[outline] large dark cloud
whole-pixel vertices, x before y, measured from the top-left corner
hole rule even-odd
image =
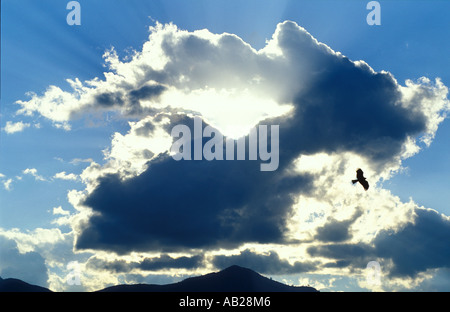
[[[426,124],[424,115],[419,112],[412,112],[401,106],[399,102],[401,95],[394,80],[388,73],[373,73],[366,68],[357,66],[344,57],[330,60],[328,64],[323,64],[323,68],[318,68],[322,73],[314,78],[315,83],[307,90],[300,93],[295,101],[296,107],[292,116],[288,120],[278,119],[283,126],[284,131],[280,131],[280,140],[283,144],[284,152],[298,154],[312,154],[320,152],[328,153],[350,151],[366,157],[375,163],[383,163],[391,161],[394,157],[400,154],[402,147],[408,136],[415,137],[425,130]]]
[[[110,271],[117,273],[128,273],[135,269],[143,271],[158,271],[166,269],[194,269],[201,266],[204,259],[203,255],[197,255],[189,257],[185,256],[174,258],[168,255],[162,254],[161,256],[153,258],[146,258],[141,261],[133,261],[129,262],[121,260],[108,261],[94,257],[90,258],[87,263],[87,267],[91,269],[98,270],[98,269]]]
[[[450,268],[450,220],[446,217],[433,210],[420,209],[416,209],[416,217],[414,223],[409,223],[402,229],[395,233],[384,231],[377,236],[374,242],[376,254],[380,257],[391,259],[394,265],[390,272],[390,276],[407,276],[414,277],[417,273],[426,271],[427,269],[446,268]]]
[[[290,174],[288,170],[294,159],[301,155],[322,152],[332,153],[350,151],[365,157],[377,168],[398,157],[408,136],[414,137],[426,130],[427,122],[425,115],[418,109],[402,103],[400,88],[389,73],[374,73],[365,63],[356,63],[318,43],[305,31],[291,21],[279,25],[276,33],[278,45],[283,54],[282,59],[264,57],[265,70],[253,71],[262,75],[262,84],[290,91],[284,95],[284,100],[290,100],[295,107],[289,115],[265,120],[261,124],[280,125],[280,162],[278,170],[271,172],[260,172],[260,161],[174,161],[168,154],[162,154],[150,162],[148,168],[138,176],[122,181],[118,174],[110,174],[99,178],[97,187],[87,197],[84,204],[92,208],[95,213],[82,228],[75,244],[78,249],[103,249],[123,253],[135,250],[173,250],[203,248],[236,247],[246,242],[273,243],[285,242],[286,222],[291,216],[295,195],[311,191],[312,176]],[[165,40],[162,47],[169,58],[163,83],[170,83],[169,77],[186,77],[187,85],[203,88],[211,76],[211,83],[228,81],[227,75],[232,72],[242,84],[250,76],[239,79],[243,67],[229,66],[224,77],[219,70],[224,68],[224,59],[234,60],[254,52],[240,40],[228,36],[214,45],[203,38],[197,38],[192,34],[182,40]],[[319,239],[330,242],[330,226],[318,233]],[[282,84],[273,79],[289,68],[289,80],[283,79]],[[343,241],[351,236],[340,227],[339,241]],[[148,72],[149,79],[163,79],[152,70]],[[178,120],[192,128],[192,118]],[[311,254],[322,254],[328,250],[310,250]],[[176,69],[181,60],[186,61],[178,73]],[[274,74],[267,74],[268,68],[274,69]],[[251,65],[257,67],[262,64],[254,61]],[[147,96],[146,90],[142,90],[143,97]],[[258,56],[253,53],[252,60]]]
[[[388,265],[381,268],[390,277],[414,277],[419,273],[424,272],[429,269],[450,268],[450,246],[449,242],[450,232],[450,221],[444,216],[433,210],[418,208],[415,211],[416,215],[415,219],[396,232],[383,230],[374,239],[372,244],[360,243],[337,243],[319,244],[312,246],[307,249],[308,254],[313,257],[322,257],[331,260],[324,267],[332,267],[365,268],[368,262],[376,260],[386,264],[391,261],[394,266]]]
[[[212,87],[218,88],[249,89],[262,94],[268,93],[282,103],[294,103],[294,109],[288,119],[286,116],[264,122],[281,125],[280,140],[283,144],[284,159],[290,161],[292,156],[287,154],[352,151],[369,158],[380,166],[400,153],[403,145],[408,136],[414,137],[426,130],[427,120],[419,108],[422,100],[432,97],[431,91],[423,87],[414,98],[413,105],[404,104],[399,86],[391,74],[384,72],[374,72],[365,62],[354,62],[315,40],[305,29],[301,28],[294,22],[287,21],[278,25],[274,38],[283,57],[270,57],[262,53],[258,54],[248,45],[234,35],[223,34],[218,42],[214,42],[195,34],[174,37],[173,33],[166,33],[160,46],[169,60],[163,69],[156,72],[148,70],[148,79],[190,90]],[[250,83],[256,76],[259,80],[258,84]]]
[[[194,161],[176,161],[168,154],[161,154],[158,158],[150,163],[147,170],[138,176],[124,181],[115,173],[100,178],[98,187],[88,196],[84,204],[94,209],[96,213],[90,220],[77,240],[76,247],[80,249],[86,248],[111,250],[120,253],[136,250],[169,250],[224,247],[229,248],[235,247],[245,242],[255,242],[264,243],[285,241],[286,222],[290,215],[296,194],[309,191],[311,187],[311,176],[294,176],[273,172],[260,172],[260,161],[243,160],[239,161]],[[192,122],[188,118],[183,121],[192,126]]]
[[[363,243],[338,243],[334,244],[331,244],[312,246],[307,249],[308,254],[313,257],[324,257],[333,261],[326,263],[324,267],[338,267],[361,268],[365,268],[368,262],[374,259],[375,255],[373,249],[370,245]]]
[[[317,228],[317,233],[314,238],[323,242],[342,242],[347,240],[352,237],[350,230],[351,225],[354,223],[357,218],[361,216],[362,212],[361,210],[357,210],[355,214],[351,218],[347,220],[339,221],[332,219],[328,220],[326,224],[322,226]]]
[[[147,258],[139,264],[140,269],[150,271],[158,270],[166,268],[174,268],[178,269],[182,268],[189,269],[194,269],[202,265],[203,257],[204,256],[198,255],[190,257],[184,256],[176,258],[173,258],[167,255],[161,255],[160,257],[154,258]]]

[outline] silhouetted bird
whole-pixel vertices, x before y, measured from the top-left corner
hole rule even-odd
[[[357,169],[357,178],[356,180],[352,180],[352,182],[354,185],[357,181],[358,182],[363,186],[366,191],[369,189],[369,184],[366,179],[363,175],[363,171],[361,169]]]

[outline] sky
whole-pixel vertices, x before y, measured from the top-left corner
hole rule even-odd
[[[446,39],[450,30],[449,1],[378,1],[379,12],[365,0],[339,1],[271,1],[79,0],[79,10],[67,1],[3,0],[1,4],[0,215],[0,277],[15,277],[57,291],[90,291],[121,283],[166,284],[238,264],[290,285],[310,285],[322,291],[450,291],[449,139],[450,42]],[[265,172],[260,131],[256,159],[249,157],[253,130],[258,131],[267,126],[267,148],[276,166]],[[245,159],[220,160],[222,136],[226,142],[246,142]],[[362,168],[370,186],[366,192],[359,183],[353,185],[357,168]],[[204,157],[176,160],[173,154],[194,155],[197,145]],[[381,24],[369,25],[368,15],[377,13]],[[80,23],[71,25],[69,16],[78,16]],[[206,159],[206,147],[217,159]],[[183,148],[173,151],[174,142],[182,143]],[[174,134],[173,129],[184,129],[183,136]]]

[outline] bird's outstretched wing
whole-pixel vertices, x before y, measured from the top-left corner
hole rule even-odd
[[[360,181],[361,185],[363,186],[365,191],[367,191],[369,188],[369,184],[367,180],[365,179],[361,180]]]

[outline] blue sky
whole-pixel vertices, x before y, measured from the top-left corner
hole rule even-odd
[[[52,85],[69,94],[74,91],[67,79],[84,83],[97,77],[103,81],[105,72],[114,72],[113,67],[108,68],[106,52],[113,48],[119,59],[110,58],[111,63],[127,68],[133,58],[133,51],[141,51],[144,44],[149,41],[149,27],[153,27],[154,38],[165,31],[183,37],[182,30],[193,34],[196,30],[207,29],[209,34],[194,33],[203,40],[216,40],[212,34],[233,34],[252,46],[255,51],[265,48],[278,26],[286,20],[293,21],[320,42],[354,61],[364,60],[375,72],[388,71],[403,88],[407,79],[417,82],[420,77],[429,77],[432,86],[427,90],[435,95],[450,85],[450,43],[446,39],[450,30],[449,1],[381,1],[381,26],[369,26],[366,22],[368,1],[148,1],[144,0],[114,1],[93,0],[81,2],[81,26],[70,26],[65,22],[68,12],[65,1],[2,0],[1,74],[0,191],[0,233],[13,248],[3,259],[24,258],[32,253],[40,254],[46,266],[47,286],[60,290],[65,288],[64,278],[68,259],[81,262],[87,277],[100,276],[104,284],[120,281],[132,281],[131,272],[105,273],[98,264],[124,260],[136,269],[139,259],[164,259],[168,252],[160,246],[161,241],[143,240],[143,245],[131,250],[141,254],[132,259],[122,254],[113,241],[106,249],[105,240],[94,244],[73,244],[79,238],[89,238],[91,231],[111,230],[102,220],[89,219],[73,198],[84,195],[95,211],[103,211],[103,192],[117,190],[99,178],[109,170],[114,174],[126,169],[123,164],[134,159],[122,153],[129,144],[135,144],[134,131],[148,119],[147,115],[125,115],[120,110],[87,107],[73,108],[77,118],[58,119],[57,113],[45,116],[45,91]],[[332,263],[336,269],[347,260],[332,253],[328,241],[320,235],[322,228],[339,228],[351,221],[351,230],[343,230],[347,240],[335,241],[336,248],[350,245],[366,251],[371,242],[380,248],[374,251],[386,272],[383,290],[411,289],[415,286],[400,283],[401,278],[412,277],[433,290],[433,282],[438,276],[448,276],[448,264],[437,262],[422,264],[405,271],[399,269],[401,261],[385,247],[387,231],[393,229],[406,236],[404,221],[427,225],[420,207],[431,208],[441,217],[434,226],[446,233],[450,213],[448,188],[450,175],[448,138],[450,134],[447,118],[429,133],[435,136],[429,148],[417,141],[421,151],[396,163],[397,151],[386,160],[390,165],[370,164],[370,157],[362,151],[360,164],[370,166],[367,170],[377,182],[371,202],[393,202],[386,210],[404,209],[405,213],[396,216],[398,223],[378,225],[372,229],[377,237],[370,241],[358,231],[365,217],[377,210],[372,206],[359,210],[362,198],[357,194],[355,201],[330,194],[331,210],[323,210],[316,192],[300,191],[297,195],[303,197],[302,207],[318,207],[317,211],[299,210],[294,220],[307,223],[310,237],[321,238],[324,244],[303,246],[301,258],[293,257],[288,244],[281,243],[275,236],[266,241],[261,236],[238,233],[239,239],[228,242],[234,247],[227,251],[241,256],[233,259],[257,267],[258,259],[276,261],[285,271],[265,273],[292,283],[306,282],[326,290],[365,290],[363,265],[353,263],[341,271],[331,271]],[[325,145],[321,148],[326,156],[310,151],[298,155],[301,163],[311,162],[312,166],[299,168],[302,178],[304,173],[315,174],[321,167],[329,178],[341,181],[333,175],[332,163],[342,163],[339,175],[352,166],[352,157],[345,153],[355,151],[342,142],[343,152]],[[218,268],[217,261],[210,260],[220,256],[221,246],[203,246],[203,264],[194,269],[186,267],[176,272],[173,268],[156,272],[138,271],[143,281],[149,281],[155,273],[171,281],[173,274],[195,274]],[[164,91],[162,101],[181,100],[180,114],[192,107],[182,103],[193,101],[188,92],[180,98],[183,87],[154,78],[152,82],[159,83],[169,91]],[[222,110],[213,107],[199,113],[220,127]],[[42,106],[36,110],[28,106],[27,114],[18,112],[30,98],[28,91],[42,99]],[[298,262],[311,269],[286,275],[287,259],[290,264]],[[134,174],[133,185],[151,176],[142,168]],[[429,102],[418,94],[420,111],[438,101],[438,95]],[[47,256],[42,250],[50,244],[60,253],[60,257]],[[63,235],[60,239],[39,236],[43,229]],[[189,85],[191,95],[200,100],[206,88],[195,89]],[[184,254],[180,251],[169,255],[173,258],[183,255],[198,259],[195,249]],[[235,95],[238,85],[227,90],[236,98],[247,96],[245,92]],[[81,218],[93,226],[83,230],[77,218]],[[209,71],[219,75],[221,67],[212,63]],[[83,284],[84,289],[100,287],[91,281]],[[336,207],[347,205],[354,207],[345,211],[337,211]],[[9,125],[24,126],[17,131],[7,130]],[[289,184],[305,188],[308,184],[304,181]],[[286,197],[287,211],[296,205]],[[66,222],[55,222],[58,216],[71,218]],[[172,22],[177,28],[156,28]],[[232,73],[245,77],[247,68]],[[442,81],[442,89],[433,84],[437,77]],[[387,127],[397,131],[400,126],[387,123]],[[407,210],[419,216],[412,222]],[[360,273],[359,278],[350,274],[355,267]],[[174,71],[182,67],[182,61],[172,66]],[[304,232],[296,238],[308,241]],[[5,277],[5,270],[0,264],[0,276]],[[141,193],[129,192],[129,196],[140,197]],[[275,111],[268,110],[268,116],[275,118]],[[337,108],[345,112],[347,106],[343,104]],[[431,125],[435,117],[426,115]],[[132,235],[157,235],[137,232]],[[450,279],[442,284],[449,289]],[[445,103],[443,109],[435,114],[445,114]],[[103,257],[101,251],[112,252]],[[415,206],[409,208],[410,198]],[[320,96],[329,91],[323,88]]]

